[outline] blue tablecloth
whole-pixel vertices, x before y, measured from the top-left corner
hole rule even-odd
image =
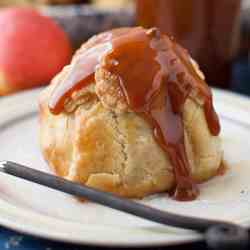
[[[67,249],[75,250],[88,249],[87,247],[81,246],[72,245],[59,243],[41,239],[34,237],[21,234],[18,233],[4,228],[0,228],[0,249],[3,250],[3,249],[10,250],[64,250],[62,249],[69,250]]]
[[[21,250],[55,250],[70,249],[74,250],[87,249],[95,249],[85,246],[81,246],[59,243],[40,239],[30,236],[20,234],[4,228],[0,228],[0,250],[5,249],[12,250],[10,249]],[[248,95],[250,95],[250,69],[247,56],[238,59],[233,66],[232,75],[233,73],[232,80],[231,86],[231,90]],[[188,249],[206,249],[206,248],[204,243],[196,243],[194,244],[190,244],[184,248]],[[177,247],[171,247],[171,249],[183,249],[183,247]],[[157,249],[163,249],[162,247]]]

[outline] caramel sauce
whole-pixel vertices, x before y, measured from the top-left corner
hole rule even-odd
[[[220,127],[217,115],[214,110],[212,102],[212,96],[210,90],[204,81],[199,76],[194,68],[186,51],[172,40],[155,29],[146,30],[140,27],[117,30],[108,32],[96,37],[96,41],[94,40],[90,41],[91,46],[84,51],[78,63],[74,64],[68,77],[54,89],[49,105],[51,113],[58,114],[63,111],[63,105],[66,99],[70,97],[73,92],[85,86],[93,81],[96,67],[101,66],[113,74],[119,77],[119,81],[120,87],[130,109],[145,119],[152,127],[155,139],[168,156],[173,166],[176,182],[176,186],[173,195],[176,200],[192,200],[196,198],[199,193],[196,183],[192,180],[190,168],[185,148],[184,139],[184,131],[182,115],[184,103],[191,94],[196,96],[203,101],[205,114],[209,129],[213,135],[218,135]]]
[[[228,163],[224,160],[223,159],[217,171],[217,176],[222,176],[226,173],[229,168]]]
[[[89,40],[83,49],[80,56],[73,60],[73,65],[70,70],[66,78],[61,84],[57,86],[50,99],[49,104],[50,111],[54,114],[59,114],[63,111],[65,102],[70,98],[73,93],[78,90],[89,84],[94,82],[95,78],[94,77],[95,70],[99,63],[103,55],[112,49],[111,41],[115,38],[124,34],[125,34],[131,30],[130,28],[122,28],[118,29],[115,29],[110,32],[106,32],[94,37]]]

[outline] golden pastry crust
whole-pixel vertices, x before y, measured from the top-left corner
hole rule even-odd
[[[95,76],[96,82],[85,88],[73,96],[72,100],[65,105],[64,112],[59,115],[53,115],[48,108],[49,99],[55,86],[70,73],[71,66],[67,66],[53,81],[51,85],[43,91],[40,100],[40,138],[42,151],[45,158],[57,174],[65,178],[126,197],[140,198],[150,194],[167,191],[174,187],[175,181],[173,170],[168,157],[154,139],[151,127],[140,116],[129,110],[125,98],[119,88],[118,78],[101,68],[97,69]],[[219,136],[211,136],[204,113],[203,108],[198,101],[188,98],[184,106],[183,115],[185,138],[185,145],[192,175],[197,182],[202,182],[216,175],[221,163],[223,155]],[[75,64],[81,53],[88,44],[78,51],[73,61]]]
[[[141,198],[148,194],[169,190],[174,184],[174,178],[171,167],[168,160],[154,139],[150,128],[146,122],[138,116],[133,113],[124,113],[119,115],[108,109],[104,108],[100,101],[95,101],[81,105],[74,113],[63,113],[58,116],[52,115],[48,109],[47,101],[52,89],[56,85],[52,85],[42,93],[40,109],[40,118],[41,129],[40,138],[44,157],[54,169],[58,175],[80,183],[84,183],[89,186],[112,192],[125,197],[136,197]]]
[[[104,107],[105,107],[114,111],[118,113],[127,112],[129,112],[129,108],[127,103],[125,97],[122,92],[119,85],[119,80],[117,76],[111,74],[106,70],[102,68],[97,68],[95,75],[96,84],[95,87],[96,93],[98,96]]]

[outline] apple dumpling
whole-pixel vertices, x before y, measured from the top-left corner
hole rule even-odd
[[[187,51],[180,46],[172,39],[161,33],[156,28],[146,29],[139,27],[110,30],[93,37],[82,46],[76,53],[70,65],[66,66],[62,72],[55,77],[50,86],[43,91],[40,98],[40,128],[41,148],[45,159],[58,175],[73,181],[116,194],[124,197],[141,198],[151,194],[168,191],[176,200],[193,200],[199,193],[198,184],[207,180],[217,174],[221,166],[223,154],[219,136],[220,126],[218,118],[213,106],[212,95],[197,64],[192,60]]]

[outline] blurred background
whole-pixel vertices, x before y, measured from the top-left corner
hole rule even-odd
[[[11,94],[21,90],[48,84],[52,77],[58,73],[69,60],[76,49],[91,36],[102,31],[117,27],[139,25],[146,27],[157,26],[164,32],[172,36],[189,51],[194,59],[198,61],[202,70],[205,74],[207,81],[210,85],[250,95],[250,69],[249,60],[250,38],[250,0],[160,0],[0,0],[0,27],[2,31],[0,38],[0,96]],[[27,13],[27,7],[34,9],[37,13],[53,21],[57,26],[57,31],[52,33],[53,27],[48,23],[41,27],[41,21],[33,17],[24,22],[31,13]],[[60,31],[64,33],[66,38],[59,38]],[[58,32],[58,36],[52,37],[50,30],[52,34]],[[55,46],[47,46],[48,41]],[[52,58],[47,55],[58,54]],[[33,65],[36,61],[37,68]]]

